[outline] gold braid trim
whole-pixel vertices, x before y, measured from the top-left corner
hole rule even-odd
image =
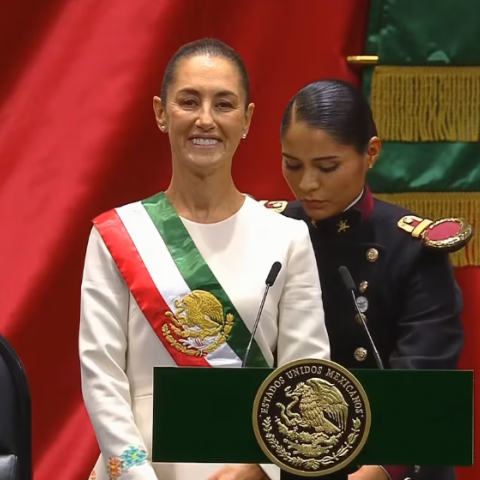
[[[374,69],[371,92],[371,104],[380,139],[385,141],[426,142],[450,141],[455,142],[478,142],[480,138],[480,67],[417,67],[379,66]]]
[[[475,266],[480,266],[480,237],[475,230],[480,224],[480,193],[472,192],[465,193],[461,192],[432,193],[421,193],[379,194],[374,194],[375,197],[381,200],[404,207],[420,217],[429,219],[434,221],[444,218],[448,218],[452,217],[463,218],[473,225],[474,231],[473,237],[466,247],[450,255],[452,263],[455,267]]]

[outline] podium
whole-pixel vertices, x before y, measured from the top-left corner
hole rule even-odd
[[[369,430],[364,443],[355,457],[349,464],[334,473],[308,472],[307,476],[320,476],[324,479],[342,479],[361,465],[471,466],[473,462],[473,371],[375,370],[353,369],[348,372],[362,386],[368,400],[370,412]],[[154,368],[154,398],[152,462],[183,463],[275,463],[260,444],[254,430],[255,417],[254,406],[259,389],[277,370],[267,368]],[[332,362],[322,361],[335,366]]]

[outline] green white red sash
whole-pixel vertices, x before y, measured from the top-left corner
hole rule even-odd
[[[95,219],[94,223],[103,239],[128,287],[142,312],[164,346],[179,366],[232,367],[241,365],[251,335],[230,299],[217,280],[198,250],[181,220],[165,195],[160,193],[144,201],[131,204],[106,212]],[[268,366],[257,344],[253,343],[249,358],[249,365],[260,367]]]

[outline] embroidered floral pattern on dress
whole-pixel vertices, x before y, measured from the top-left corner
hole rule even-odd
[[[135,466],[141,465],[147,462],[148,457],[147,453],[144,449],[137,447],[131,446],[121,454],[121,458],[123,465],[124,469],[129,469]]]
[[[97,474],[95,470],[92,470],[92,471],[89,477],[89,480],[97,480]]]
[[[107,468],[108,475],[110,480],[115,480],[119,478],[123,471],[123,463],[120,457],[110,457],[109,462]]]
[[[133,446],[129,446],[121,455],[120,457],[110,457],[107,469],[109,480],[116,480],[126,471],[135,466],[139,466],[147,462],[148,456],[147,452],[142,448]],[[89,480],[96,480],[96,473],[95,476],[90,478]]]

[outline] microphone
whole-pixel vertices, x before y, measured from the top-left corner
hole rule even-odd
[[[360,310],[356,300],[355,292],[356,288],[355,284],[347,267],[341,266],[339,269],[339,273],[343,283],[345,287],[351,294],[352,299],[356,310],[360,319],[362,325],[367,335],[373,351],[377,366],[380,369],[384,369],[383,364],[377,349],[366,324],[363,315]]]
[[[265,284],[265,288],[263,296],[257,315],[253,328],[249,343],[246,350],[243,362],[242,363],[241,368],[245,368],[247,363],[247,362],[253,342],[259,323],[269,289],[273,286],[282,267],[281,263],[277,261],[272,266],[266,279]]]

